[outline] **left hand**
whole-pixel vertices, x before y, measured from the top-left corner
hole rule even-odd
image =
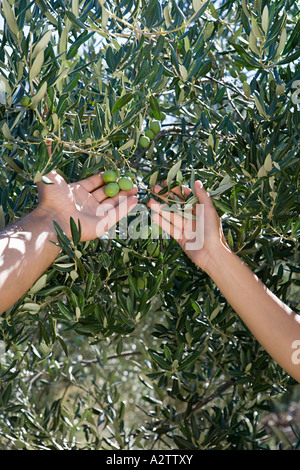
[[[81,241],[86,241],[94,239],[104,234],[122,218],[127,215],[132,208],[137,204],[138,200],[136,196],[137,190],[136,186],[128,191],[121,191],[115,196],[111,198],[107,197],[104,190],[105,186],[101,173],[92,176],[83,180],[69,184],[55,170],[46,175],[52,184],[46,184],[42,182],[37,183],[40,202],[39,205],[39,212],[57,222],[69,238],[71,237],[70,228],[70,217],[72,217],[77,224],[80,219],[81,227]]]
[[[102,235],[106,232],[131,211],[138,201],[136,194],[138,189],[135,185],[130,191],[121,191],[114,197],[108,198],[105,193],[105,184],[102,177],[102,173],[96,174],[83,180],[69,184],[55,170],[45,175],[52,184],[46,184],[41,181],[37,183],[38,192],[40,201],[37,210],[52,223],[53,219],[57,222],[69,238],[71,238],[70,223],[71,216],[78,226],[78,219],[81,224],[81,241],[88,241],[96,238]],[[48,153],[51,158],[51,145],[48,141]]]

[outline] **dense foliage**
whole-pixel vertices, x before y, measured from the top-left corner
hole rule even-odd
[[[130,172],[139,189],[140,202],[145,208],[152,185],[168,177],[191,186],[199,178],[210,191],[222,220],[228,244],[278,297],[299,313],[299,100],[299,11],[293,0],[244,0],[240,1],[128,0],[3,0],[0,54],[0,129],[0,221],[1,227],[31,211],[38,202],[35,182],[54,167],[71,183],[108,168]],[[69,241],[58,228],[61,255],[29,292],[2,316],[0,324],[1,356],[0,383],[0,449],[268,449],[272,442],[260,420],[274,399],[295,383],[259,345],[205,273],[195,267],[175,242],[160,233],[154,241],[150,233],[125,238],[117,229],[115,237],[102,237],[87,243],[78,242],[78,227],[72,224],[73,241]],[[166,115],[149,148],[140,147],[139,140],[151,118],[161,120]],[[53,159],[49,160],[45,139],[53,139]],[[288,447],[299,446],[299,429],[295,428],[295,439]],[[279,431],[274,445],[287,444]]]

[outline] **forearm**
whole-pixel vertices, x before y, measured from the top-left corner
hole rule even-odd
[[[206,271],[218,287],[226,299],[250,330],[259,342],[280,366],[298,381],[300,382],[300,364],[293,362],[293,343],[300,340],[300,316],[290,309],[271,292],[266,287],[242,261],[240,258],[225,248],[222,248],[213,255],[209,267]]]
[[[0,235],[0,313],[2,313],[10,307],[26,293],[34,283],[52,263],[59,253],[60,249],[50,241],[56,241],[56,235],[51,216],[39,207],[28,215],[5,229]]]

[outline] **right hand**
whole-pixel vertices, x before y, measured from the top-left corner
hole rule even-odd
[[[180,195],[183,193],[185,199],[191,193],[191,189],[186,186],[182,186],[182,193],[179,187],[177,187],[160,197],[164,200],[164,203],[159,203],[151,198],[148,205],[152,211],[152,218],[162,229],[175,239],[193,262],[205,271],[209,268],[209,262],[213,255],[220,249],[229,249],[224,236],[220,219],[213,204],[212,200],[200,181],[196,181],[194,187],[194,193],[197,197],[200,205],[202,203],[204,209],[203,216],[200,215],[202,211],[197,211],[197,203],[194,207],[193,212],[196,215],[196,219],[185,218],[178,214],[164,210],[167,198],[169,206],[174,194]],[[156,184],[154,188],[154,193],[157,193],[164,188]],[[197,243],[193,242],[197,234]]]

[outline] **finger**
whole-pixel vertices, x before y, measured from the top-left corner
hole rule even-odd
[[[115,207],[112,207],[106,214],[101,221],[101,223],[105,232],[107,231],[130,212],[136,205],[139,199],[135,196],[131,196],[131,197],[123,199],[120,204]]]
[[[210,196],[208,192],[205,190],[201,181],[197,180],[194,185],[194,191],[199,201],[199,203],[203,204],[208,207],[213,208],[214,208],[214,205]]]
[[[167,221],[175,226],[182,231],[184,227],[184,225],[188,223],[188,220],[184,220],[182,216],[179,214],[177,214],[174,211],[167,210],[163,210],[165,206],[165,209],[170,208],[170,206],[167,206],[151,199],[148,204],[148,205],[151,209],[153,211],[160,215]]]
[[[158,194],[160,191],[164,189],[163,187],[159,185],[155,185],[152,189],[152,190],[155,194],[155,195],[163,200],[165,200],[167,203],[168,198],[168,194],[167,192],[163,194]]]
[[[176,198],[178,203],[179,202],[184,201],[190,194],[191,193],[191,189],[186,186],[176,186],[169,191],[161,195],[157,194],[157,196],[166,201],[175,199],[175,195],[179,197],[181,201],[178,201],[178,198]],[[163,189],[165,189],[167,185],[167,181],[165,180],[163,184],[164,184],[164,188],[158,185],[155,185],[154,189],[155,193],[157,193]]]
[[[176,240],[178,241],[182,239],[182,231],[177,227],[173,225],[159,214],[157,213],[153,213],[152,216],[153,221],[162,228],[162,230],[166,232],[167,234],[171,236]]]
[[[137,191],[137,187],[135,187],[130,190],[126,191],[122,191],[117,195],[113,197],[107,197],[107,196],[104,191],[102,202],[101,200],[99,200],[100,204],[100,206],[98,203],[97,211],[97,215],[99,216],[103,216],[109,211],[113,209],[119,205],[123,202],[125,203],[126,199],[130,197],[135,195]],[[93,193],[90,195],[92,196],[95,194]],[[95,197],[94,200],[96,201]]]
[[[175,201],[175,194],[167,191],[162,194],[158,194],[160,191],[166,189],[159,185],[155,185],[153,189],[154,192],[156,196],[166,203],[171,203],[169,202]],[[179,197],[182,199],[182,196]]]
[[[54,170],[52,170],[52,171],[48,173],[43,177],[43,181],[41,180],[36,183],[37,187],[39,191],[45,189],[46,183],[49,182],[47,183],[59,184],[65,181],[63,177],[60,175]]]
[[[181,187],[178,186],[174,188],[171,191],[175,194],[180,197],[180,199],[184,201],[190,194],[191,193],[191,189],[185,186],[181,186]]]
[[[104,185],[104,182],[102,177],[102,173],[98,173],[98,174],[93,175],[74,184],[80,184],[86,191],[91,192],[95,191],[95,190]]]
[[[182,198],[186,199],[191,192],[191,190],[189,187],[180,185],[181,186],[177,186],[171,189],[170,191],[177,195],[181,198]],[[164,181],[164,185],[166,188],[167,184],[167,180]]]
[[[52,155],[52,140],[50,139],[46,139],[45,143],[46,143],[48,154],[50,158],[51,161]]]
[[[105,192],[105,187],[107,186],[104,186],[92,192],[92,194],[96,200],[101,204],[104,200],[109,199],[112,203],[115,207],[118,203],[118,197],[129,197],[136,194],[138,190],[137,186],[134,186],[131,190],[125,191],[126,190],[121,190],[117,195],[111,198],[108,198],[108,197]]]
[[[180,191],[180,195],[184,194],[183,195],[185,199],[190,195],[191,191],[192,192],[190,188],[186,186],[182,186],[180,187],[174,188],[172,191],[176,193],[178,192],[179,193]]]

